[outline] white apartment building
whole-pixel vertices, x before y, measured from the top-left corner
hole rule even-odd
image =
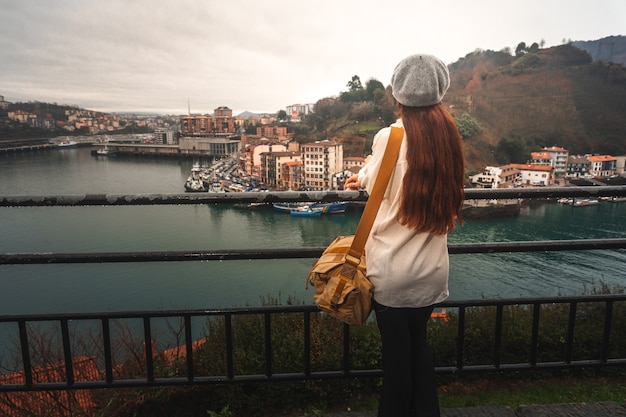
[[[306,189],[323,191],[337,188],[337,176],[343,172],[343,145],[338,143],[326,140],[310,143],[302,144],[300,149],[303,163],[303,185]]]
[[[498,167],[488,166],[480,173],[470,177],[470,180],[473,185],[479,188],[501,188],[516,185],[520,179],[520,171],[510,165],[505,165]]]
[[[550,147],[546,147],[542,148],[542,152],[547,153],[550,157],[551,161],[551,165],[554,169],[554,176],[564,175],[567,173],[569,152],[565,149],[555,146]]]

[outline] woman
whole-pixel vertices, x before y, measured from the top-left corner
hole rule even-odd
[[[464,163],[460,136],[454,120],[440,102],[449,86],[449,74],[446,65],[436,57],[429,55],[412,55],[400,62],[395,69],[391,80],[392,94],[398,104],[400,119],[393,125],[404,128],[405,133],[397,162],[366,245],[368,279],[374,284],[373,305],[381,335],[383,356],[383,386],[378,417],[440,416],[433,359],[426,340],[426,326],[435,305],[448,298],[448,278],[449,264],[447,248],[447,234],[454,230],[456,220],[462,223],[461,213],[464,197]],[[348,179],[344,188],[353,189],[362,187],[371,192],[389,136],[390,128],[384,128],[374,136],[371,158],[358,174]]]

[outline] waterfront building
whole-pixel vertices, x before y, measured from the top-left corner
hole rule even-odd
[[[311,190],[328,190],[337,188],[337,176],[343,173],[343,145],[333,141],[325,140],[302,144],[300,149],[302,155],[304,174],[304,187]]]
[[[205,156],[220,159],[234,156],[239,154],[240,146],[240,138],[237,136],[222,136],[200,137],[196,136],[192,137],[180,136],[178,148],[181,155]]]
[[[205,136],[211,133],[213,129],[213,120],[210,116],[202,115],[197,116],[183,116],[181,119],[181,134],[184,136]]]
[[[554,168],[551,166],[532,164],[510,164],[511,167],[518,170],[520,174],[519,179],[519,185],[548,186],[553,185],[554,181],[554,175],[553,177]]]
[[[246,163],[246,173],[258,179],[262,182],[264,177],[269,177],[267,163],[267,154],[271,154],[274,152],[284,152],[287,150],[285,146],[279,143],[271,141],[266,138],[262,138],[257,146],[249,146],[246,153],[248,161]],[[264,163],[263,158],[266,158]]]
[[[222,106],[214,109],[213,132],[216,133],[235,133],[235,128],[234,119],[232,115],[232,110],[226,106]]]
[[[163,128],[155,128],[154,133],[154,144],[164,144],[171,145],[175,144],[175,137],[173,129]]]
[[[538,165],[543,165],[552,166],[552,158],[550,154],[546,152],[531,152],[531,158],[530,163]]]
[[[590,174],[589,173],[591,163],[586,156],[575,155],[568,158],[567,173],[567,177],[583,177]]]
[[[567,171],[569,151],[565,149],[560,147],[553,146],[551,147],[546,147],[542,148],[542,153],[549,155],[550,159],[550,164],[554,169],[554,175],[557,176],[561,175],[565,175]]]
[[[286,151],[276,152],[271,149],[269,152],[264,152],[260,154],[261,159],[260,180],[261,182],[278,189],[293,189],[294,183],[297,178],[292,178],[291,175],[286,184],[284,177],[282,168],[284,164],[297,164],[301,165],[301,156],[299,152]],[[289,165],[290,169],[295,172],[294,165]],[[299,180],[296,189],[300,187]],[[286,175],[290,174],[288,171]]]
[[[223,106],[215,109],[213,116],[205,115],[195,115],[183,116],[181,119],[181,132],[182,136],[193,137],[207,137],[213,135],[234,134],[236,131],[235,120],[232,115],[232,110],[227,107]]]
[[[303,187],[302,178],[302,161],[291,161],[293,162],[282,163],[280,167],[281,183],[281,188],[288,190],[299,190]]]
[[[506,165],[498,167],[488,166],[480,173],[470,177],[471,184],[478,188],[502,188],[517,185],[519,185],[521,180],[520,171],[511,165]]]
[[[626,155],[622,155],[620,156],[616,156],[616,173],[617,175],[621,175],[623,176],[625,172],[626,159]]]
[[[594,155],[592,156],[588,156],[590,163],[590,172],[589,172],[592,176],[603,177],[608,177],[616,174],[616,166],[617,160],[615,157],[608,155]]]

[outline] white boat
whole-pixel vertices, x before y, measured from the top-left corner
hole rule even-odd
[[[190,192],[206,192],[208,191],[204,184],[204,182],[201,177],[202,169],[198,163],[194,163],[192,167],[191,173],[187,179],[185,185],[184,184],[185,191]]]
[[[59,148],[63,148],[76,147],[78,143],[75,141],[73,141],[68,138],[64,139],[56,145]]]
[[[96,156],[100,156],[107,157],[116,156],[116,152],[108,148],[109,147],[105,145],[105,147],[101,149],[97,149],[94,153],[94,151],[92,151],[92,154]]]
[[[581,200],[574,199],[574,201],[570,204],[574,207],[579,207],[595,205],[600,204],[600,201],[597,199],[579,199]]]

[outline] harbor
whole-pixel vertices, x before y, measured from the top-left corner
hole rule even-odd
[[[0,248],[3,253],[92,252],[282,248],[326,246],[337,236],[353,234],[360,218],[359,210],[347,209],[346,213],[312,218],[287,215],[270,207],[243,209],[227,204],[206,205],[50,207],[1,208],[0,227],[3,231]],[[142,263],[75,265],[26,265],[0,266],[0,275],[13,277],[3,281],[0,305],[3,313],[136,310],[183,307],[200,308],[260,305],[268,296],[285,300],[290,297],[309,303],[313,295],[304,289],[304,278],[311,265],[311,259],[288,259],[277,263],[268,261],[225,262],[209,263],[199,262],[147,264]],[[126,158],[95,158],[88,147],[78,147],[59,151],[9,155],[0,158],[3,180],[0,184],[0,196],[105,194],[120,195],[181,194],[193,165],[192,160],[132,157]],[[450,257],[450,298],[469,299],[580,294],[601,285],[626,287],[626,254],[622,251],[585,251],[456,255]],[[468,220],[450,235],[449,243],[520,241],[552,239],[626,237],[626,203],[604,203],[580,208],[558,203],[554,200],[522,206],[518,216]],[[30,290],[33,286],[41,289],[36,294]]]

